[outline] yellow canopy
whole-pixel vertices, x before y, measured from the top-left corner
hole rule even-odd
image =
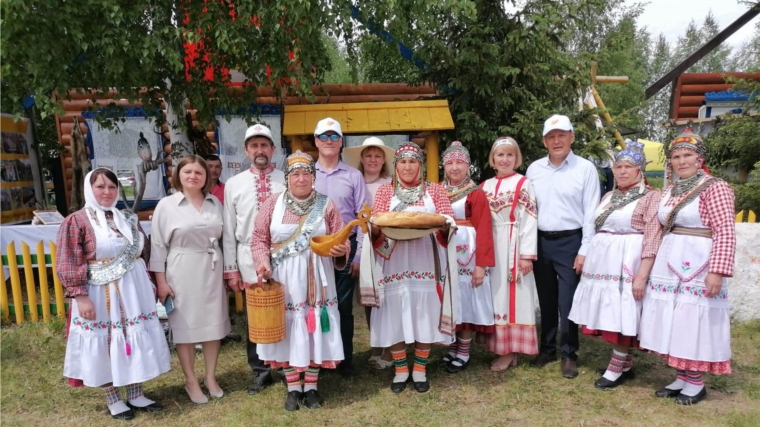
[[[665,161],[663,144],[658,142],[646,140],[640,138],[636,140],[644,145],[644,150],[648,163],[646,168],[646,172],[664,172],[664,159]]]

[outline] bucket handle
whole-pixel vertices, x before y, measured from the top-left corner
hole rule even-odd
[[[255,293],[259,293],[271,291],[276,289],[276,283],[271,278],[266,280],[264,283],[260,274],[258,277],[258,283],[254,286],[253,290]]]

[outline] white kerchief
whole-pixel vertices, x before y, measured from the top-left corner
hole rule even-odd
[[[99,204],[96,199],[89,180],[96,169],[87,174],[84,179],[85,205],[85,209],[91,209],[96,213],[97,223],[89,214],[87,216],[97,236],[101,238],[108,238],[110,235],[109,227],[106,220],[105,211],[112,211],[114,222],[117,228],[127,240],[128,242],[132,242],[133,236],[129,225],[124,214],[115,207],[118,202],[118,195],[114,200],[111,206],[104,207]],[[117,181],[117,187],[120,185]]]

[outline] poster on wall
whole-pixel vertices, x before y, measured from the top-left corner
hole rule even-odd
[[[2,145],[0,149],[0,224],[11,224],[27,222],[34,217],[33,211],[44,206],[44,200],[42,186],[42,180],[37,162],[37,156],[33,149],[32,132],[30,121],[24,118],[14,123],[12,115],[0,114],[0,137]]]
[[[221,182],[226,182],[226,180],[240,172],[244,166],[250,165],[244,150],[244,140],[246,131],[249,126],[242,116],[233,116],[229,122],[222,116],[217,116],[216,119],[218,124],[217,128],[219,145],[219,156],[222,161],[223,167],[221,178]],[[285,159],[285,151],[282,144],[281,137],[281,115],[260,115],[261,123],[269,127],[271,131],[275,148],[275,152],[272,161],[276,168],[282,169]]]
[[[151,150],[151,159],[155,159],[156,154],[159,150],[163,151],[161,136],[157,133],[153,118],[141,117],[126,117],[124,122],[118,121],[114,124],[119,128],[107,129],[99,125],[92,115],[85,115],[87,125],[89,129],[87,139],[91,154],[92,168],[107,168],[116,174],[126,191],[128,200],[133,200],[132,189],[129,185],[138,178],[138,166],[143,162],[138,153],[138,142],[141,133],[148,142]],[[163,168],[149,172],[146,177],[146,188],[143,198],[143,205],[155,205],[166,193],[163,181]]]

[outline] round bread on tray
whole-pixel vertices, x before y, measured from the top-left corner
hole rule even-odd
[[[438,214],[434,214],[418,212],[385,212],[372,216],[370,222],[374,225],[380,227],[386,227],[410,229],[430,229],[442,227],[446,225],[446,217]]]

